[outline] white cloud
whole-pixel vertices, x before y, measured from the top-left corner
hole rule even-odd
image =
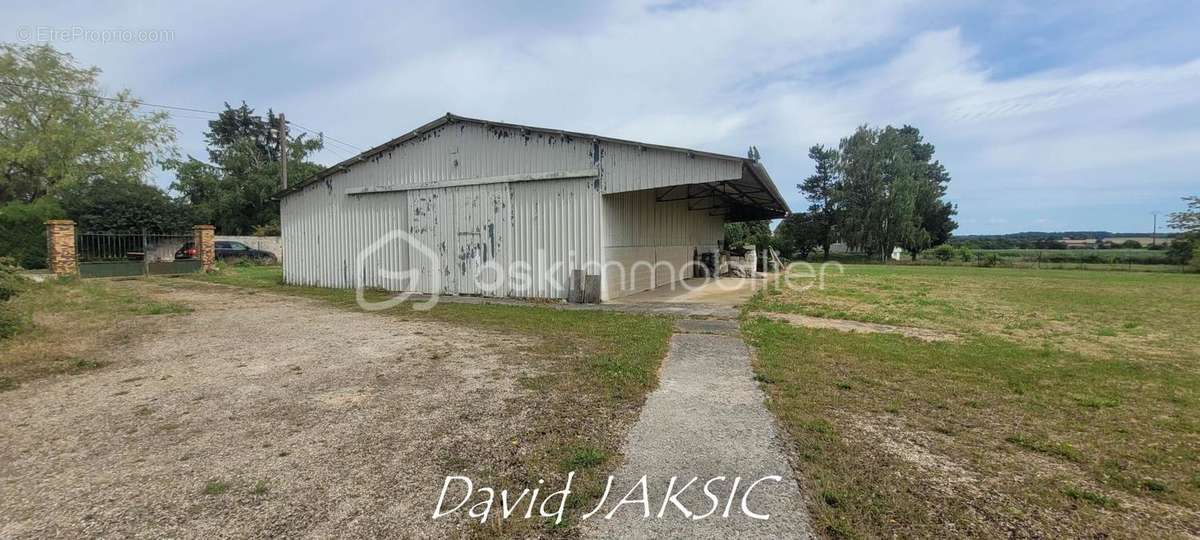
[[[291,119],[367,148],[447,112],[741,154],[754,143],[794,208],[804,207],[792,186],[812,170],[805,151],[813,143],[834,144],[861,123],[918,125],[954,175],[950,196],[959,201],[962,223],[983,226],[987,216],[1007,215],[1012,228],[1036,224],[1038,208],[1130,200],[1163,200],[1193,187],[1200,160],[1200,59],[1179,56],[1159,62],[1066,64],[1011,75],[1015,58],[1005,58],[1005,70],[995,68],[996,54],[940,13],[962,13],[962,4],[920,0],[715,2],[668,4],[630,0],[605,4],[563,3],[550,10],[509,11],[505,5],[440,3],[339,7],[297,1],[285,11],[234,2],[201,8],[174,4],[129,4],[110,7],[43,5],[23,8],[17,24],[114,26],[176,29],[176,42],[149,46],[64,43],[86,63],[102,65],[109,88],[129,87],[151,101],[215,108],[226,100],[285,110]],[[1021,28],[1026,18],[1044,13],[1043,6],[991,8],[1000,28]],[[180,120],[185,150],[201,154],[203,122]],[[1025,36],[1044,50],[1056,46],[1059,35]],[[1046,17],[1066,20],[1073,10],[1064,8]],[[1094,45],[1115,58],[1111,41]],[[1071,42],[1074,51],[1089,34],[1081,32]],[[327,151],[326,162],[346,157]]]

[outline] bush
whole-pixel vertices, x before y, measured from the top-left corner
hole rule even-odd
[[[958,251],[954,246],[947,244],[943,244],[938,246],[930,251],[931,255],[936,259],[940,261],[947,262],[953,260],[958,253]]]
[[[16,334],[24,325],[24,320],[8,303],[0,303],[0,339],[6,339]]]
[[[0,257],[0,302],[4,302],[17,295],[26,285],[25,278],[19,275],[19,268],[16,267],[11,258],[5,257]]]
[[[270,236],[281,236],[281,227],[279,221],[274,221],[270,223],[255,226],[252,234],[259,237]]]
[[[982,267],[994,267],[999,265],[1001,261],[1001,257],[995,253],[987,253],[979,257],[977,264]]]
[[[53,199],[44,197],[32,203],[13,202],[0,207],[0,231],[4,231],[0,236],[0,257],[11,257],[16,265],[26,268],[44,268],[46,264],[46,256],[45,221],[52,219],[62,219],[66,217],[65,213]]]
[[[1200,245],[1196,245],[1193,250],[1189,268],[1191,272],[1200,273]]]
[[[959,255],[960,259],[964,262],[971,262],[975,257],[974,252],[969,247],[964,245],[960,247],[959,251]]]
[[[1195,247],[1190,239],[1176,239],[1170,245],[1167,250],[1166,257],[1169,263],[1174,264],[1184,265],[1192,261]]]

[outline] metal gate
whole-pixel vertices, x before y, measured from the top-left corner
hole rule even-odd
[[[200,272],[201,264],[193,242],[193,234],[152,234],[144,233],[80,233],[76,235],[76,256],[80,276],[85,278],[154,275],[167,275]]]

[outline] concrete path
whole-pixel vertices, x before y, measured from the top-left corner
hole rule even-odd
[[[663,368],[660,385],[649,398],[623,446],[625,462],[616,475],[603,510],[583,522],[584,535],[596,538],[800,538],[812,536],[804,499],[796,483],[772,415],[764,407],[764,397],[751,375],[750,352],[737,333],[737,323],[733,321],[680,319]],[[623,504],[610,519],[603,519],[644,475],[648,476],[650,518],[643,518],[643,504]],[[666,503],[663,517],[658,517],[672,476],[677,476],[675,491],[693,477],[699,477],[677,500],[693,514],[703,516],[716,506],[716,511],[702,519],[690,519],[672,504]],[[770,476],[779,478],[760,481],[747,499],[747,510],[770,519],[754,519],[742,512],[742,497],[752,482]],[[703,491],[706,482],[717,477],[726,477],[711,483],[711,491],[720,500],[716,505]],[[742,477],[734,497],[730,497],[734,477]],[[728,517],[722,517],[726,506],[732,499]],[[635,491],[627,500],[640,498],[640,491]]]

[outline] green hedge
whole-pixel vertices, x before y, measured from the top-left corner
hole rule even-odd
[[[19,266],[30,269],[46,267],[46,256],[45,221],[52,219],[63,219],[66,215],[54,200],[45,197],[32,203],[12,202],[0,207],[0,257],[9,257]]]

